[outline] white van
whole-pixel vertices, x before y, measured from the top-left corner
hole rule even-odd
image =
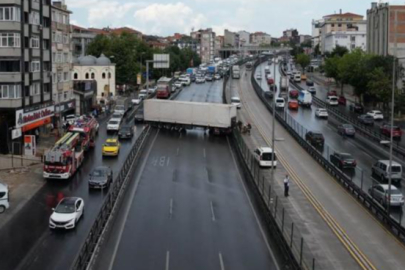
[[[273,153],[273,152],[272,148],[268,147],[260,147],[254,150],[255,157],[258,162],[260,167],[272,167],[272,166],[276,167],[277,165],[277,157],[276,152]],[[272,158],[273,160],[272,154],[273,156],[274,154],[274,162],[272,165]]]
[[[296,74],[298,73],[294,74],[294,82],[301,82],[301,77],[300,73]]]
[[[326,101],[329,105],[333,106],[337,106],[338,104],[338,98],[335,96],[330,96],[328,97],[327,97]]]
[[[383,181],[388,181],[389,177],[389,160],[378,160],[372,167],[372,175],[378,176]],[[392,161],[391,166],[392,166],[391,173],[391,178],[393,182],[398,184],[401,182],[402,176],[402,165],[394,161]]]
[[[7,185],[5,184],[0,183],[0,213],[6,212],[4,211],[9,208],[9,190]]]
[[[278,108],[284,108],[285,106],[285,100],[282,98],[276,98],[275,101],[275,107]]]
[[[238,110],[239,109],[241,108],[241,101],[239,97],[233,96],[235,97],[231,97],[231,103],[232,105],[236,105]]]

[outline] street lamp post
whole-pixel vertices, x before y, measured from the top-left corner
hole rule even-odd
[[[275,105],[276,95],[273,95],[272,110],[272,156],[271,179],[271,191],[270,198],[272,194],[274,187],[274,168],[275,154],[274,156],[275,148],[275,113],[276,115],[275,109]],[[274,57],[273,66],[274,66],[273,73],[274,80],[276,78],[275,75],[276,69],[277,59],[278,58]],[[271,89],[270,89],[270,91],[275,91]],[[275,80],[274,83],[273,85],[275,85]]]

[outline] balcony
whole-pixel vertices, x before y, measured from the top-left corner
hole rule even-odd
[[[21,28],[21,22],[7,21],[2,21],[1,24],[1,28],[3,31],[7,31],[5,30],[20,32]]]
[[[42,34],[43,32],[43,38],[46,39],[50,39],[50,29],[47,27],[44,28]]]
[[[13,48],[1,47],[0,50],[0,57],[21,57],[21,48]]]
[[[22,98],[18,98],[20,99],[0,99],[0,108],[18,108],[22,106]]]
[[[19,72],[0,72],[0,81],[3,82],[21,82],[21,73]]]
[[[40,50],[38,49],[32,49],[32,56],[35,57],[40,57]]]
[[[43,55],[43,61],[50,61],[50,51],[48,50],[44,50]]]
[[[2,0],[2,5],[10,6],[15,5],[21,5],[21,0]]]

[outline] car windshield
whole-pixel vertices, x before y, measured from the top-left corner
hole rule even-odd
[[[276,99],[276,102],[279,103],[284,103],[284,99]]]
[[[272,153],[270,152],[268,153],[262,153],[262,160],[267,161],[271,161],[272,159]],[[274,160],[277,160],[277,157],[275,153],[274,156]]]
[[[117,142],[115,142],[107,141],[105,144],[105,146],[117,146]]]
[[[349,159],[353,159],[351,155],[347,153],[342,153],[344,154],[340,154],[342,158],[342,159],[346,160]]]
[[[393,173],[397,173],[401,172],[401,166],[394,166],[396,165],[392,166],[392,171]]]
[[[69,202],[63,201],[56,207],[55,212],[58,213],[74,213],[75,211],[75,207],[74,202]]]
[[[338,98],[333,96],[331,97],[330,98],[331,101],[336,101],[337,99]]]
[[[120,131],[125,132],[129,132],[130,131],[130,127],[122,127],[120,130]]]
[[[110,119],[109,124],[116,125],[119,123],[119,122],[115,120],[111,120]]]
[[[401,195],[403,194],[399,191],[401,190],[396,189],[391,189],[391,195]]]
[[[97,170],[93,171],[92,176],[96,177],[100,177],[105,175],[105,170],[99,169],[95,169]]]
[[[116,118],[120,119],[122,117],[121,114],[118,114],[114,113],[111,118],[114,119],[112,118],[118,119]]]
[[[236,97],[232,97],[234,98],[231,98],[231,102],[235,103],[239,103],[240,101],[240,99]]]

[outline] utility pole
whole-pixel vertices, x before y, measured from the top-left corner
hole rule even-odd
[[[274,172],[275,152],[275,115],[276,113],[275,108],[275,104],[276,96],[274,93],[273,97],[272,108],[272,157],[271,176],[271,191],[270,198],[272,194],[274,187]],[[276,77],[276,73],[275,75],[276,69],[277,59],[275,55],[274,54],[273,63],[273,68],[274,66],[273,73],[274,71],[273,76],[275,80]],[[276,85],[274,80],[273,87]],[[275,91],[271,89],[270,89],[270,91]],[[277,91],[276,89],[276,93],[277,95]]]

